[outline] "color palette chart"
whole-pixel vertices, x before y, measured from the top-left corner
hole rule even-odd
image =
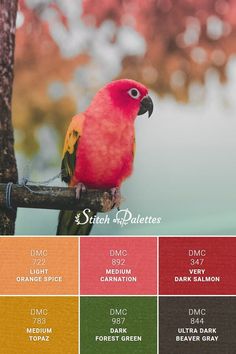
[[[97,354],[158,354],[200,354],[236,354],[236,279],[235,275],[236,263],[236,237],[148,237],[87,236],[83,237],[4,237],[0,238],[0,354]]]

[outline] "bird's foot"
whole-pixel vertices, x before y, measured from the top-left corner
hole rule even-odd
[[[86,187],[83,183],[79,183],[75,186],[76,198],[77,199],[79,200],[81,195],[81,192],[85,192],[86,191]]]
[[[120,205],[122,201],[122,198],[120,190],[118,187],[115,187],[111,189],[112,199],[113,203],[114,203],[113,207],[116,207],[119,211],[120,209]]]

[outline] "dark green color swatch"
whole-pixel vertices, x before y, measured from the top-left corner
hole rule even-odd
[[[80,302],[81,320],[80,324],[81,332],[81,354],[129,354],[133,353],[138,354],[157,354],[157,297],[82,297]]]

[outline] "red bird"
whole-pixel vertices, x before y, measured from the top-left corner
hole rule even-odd
[[[62,164],[62,180],[66,182],[69,186],[75,186],[78,199],[81,189],[90,188],[102,189],[109,188],[113,189],[119,195],[118,191],[121,183],[132,173],[135,147],[135,138],[134,123],[136,116],[148,112],[149,118],[153,111],[153,103],[145,86],[133,80],[123,79],[109,83],[98,91],[87,110],[73,117],[68,129],[65,140]],[[75,216],[79,213],[76,211],[60,211],[57,234],[64,235],[79,234],[89,234],[92,225],[76,225],[75,220]],[[91,212],[91,216],[96,214]]]

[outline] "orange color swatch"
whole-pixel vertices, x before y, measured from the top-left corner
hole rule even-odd
[[[78,239],[74,238],[36,237],[24,237],[16,238],[4,237],[0,239],[0,253],[1,257],[0,268],[0,294],[5,295],[78,295]]]
[[[0,354],[78,354],[78,297],[73,296],[69,297],[60,296],[54,297],[35,297],[0,297]]]

